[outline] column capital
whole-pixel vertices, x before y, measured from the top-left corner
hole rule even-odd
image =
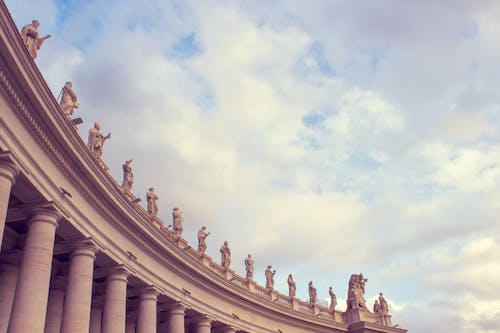
[[[131,274],[125,269],[123,265],[122,265],[114,267],[110,270],[107,279],[108,282],[114,280],[120,280],[126,282],[128,282],[128,278]]]
[[[62,214],[57,211],[50,202],[46,202],[48,203],[43,203],[29,208],[29,212],[30,218],[29,223],[40,222],[45,222],[53,224],[57,229],[58,223],[62,216]]]
[[[205,314],[205,315],[200,316],[197,320],[195,325],[197,326],[195,327],[211,327],[211,324],[213,320],[211,319]]]
[[[140,298],[141,300],[146,299],[154,300],[156,302],[160,293],[153,285],[149,285],[149,286],[144,287],[141,292]]]
[[[92,258],[93,259],[95,259],[97,253],[99,252],[99,248],[89,239],[84,239],[86,240],[77,241],[73,246],[71,251],[70,258],[81,255],[88,256]]]
[[[11,181],[12,185],[15,184],[16,178],[19,176],[20,172],[19,168],[13,163],[4,159],[1,158],[1,155],[0,158],[0,177],[3,177],[8,179]]]
[[[169,314],[179,314],[184,315],[186,310],[187,310],[187,307],[180,302],[176,302],[169,307]]]
[[[225,333],[236,333],[237,331],[237,329],[231,326],[225,326],[224,328],[223,326],[222,332]]]

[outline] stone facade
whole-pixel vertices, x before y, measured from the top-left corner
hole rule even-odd
[[[62,333],[163,332],[169,333],[250,332],[254,333],[275,332],[392,332],[405,333],[404,329],[391,327],[386,318],[381,319],[369,311],[361,313],[355,308],[346,313],[320,305],[302,301],[256,284],[251,278],[241,277],[228,267],[223,267],[206,255],[187,246],[181,232],[175,235],[164,227],[151,223],[151,214],[137,205],[130,204],[130,199],[79,137],[70,120],[60,111],[60,107],[29,54],[4,3],[0,2],[0,124],[3,129],[0,133],[0,241],[0,333],[53,332]]]

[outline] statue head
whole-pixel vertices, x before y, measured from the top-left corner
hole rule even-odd
[[[248,258],[251,258],[251,254],[248,254]]]
[[[94,123],[94,128],[98,130],[100,130],[100,124],[97,122]]]
[[[151,186],[149,189],[150,192],[153,192],[154,190],[153,186],[152,188]]]
[[[224,241],[224,245],[228,246],[226,245],[228,245],[228,241]]]
[[[72,82],[70,81],[68,81],[64,84],[67,86],[71,88],[72,86]]]
[[[178,207],[174,207],[173,209],[174,211],[178,211],[180,209]]]
[[[206,226],[202,226],[202,230],[206,230]]]
[[[36,28],[38,28],[40,25],[39,21],[35,19],[33,20],[32,21],[32,25]]]

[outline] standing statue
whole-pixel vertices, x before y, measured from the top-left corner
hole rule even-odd
[[[288,276],[287,281],[289,288],[289,297],[292,298],[296,296],[296,284],[291,273]]]
[[[276,272],[276,270],[272,271],[272,269],[271,271],[272,265],[268,265],[265,271],[266,284],[266,288],[271,289],[273,289],[274,285],[274,276]]]
[[[251,254],[248,254],[247,258],[244,260],[246,272],[246,278],[249,279],[253,279],[254,265],[254,260],[251,256]]]
[[[210,234],[210,232],[206,233],[205,230],[206,230],[206,226],[201,226],[203,227],[199,230],[197,235],[198,239],[198,251],[200,254],[204,254],[207,248],[207,246],[205,240]]]
[[[37,52],[41,47],[45,40],[51,37],[51,35],[47,35],[44,37],[40,37],[37,30],[40,25],[39,20],[33,20],[31,24],[28,24],[23,27],[21,31],[21,37],[32,59],[35,59],[37,56]]]
[[[365,289],[365,284],[368,280],[363,277],[362,273],[358,274],[352,274],[349,283],[347,302],[347,310],[355,309],[359,309],[363,311],[367,311],[366,305],[366,301],[364,297]]]
[[[229,269],[231,261],[231,252],[227,242],[226,240],[220,249],[221,255],[221,266],[225,269]]]
[[[72,82],[68,81],[67,81],[61,91],[61,95],[60,106],[62,110],[65,115],[70,116],[73,114],[75,108],[79,108],[80,105],[77,101],[77,97],[73,90],[72,89]]]
[[[378,314],[379,312],[380,314],[380,306],[378,300],[375,300],[375,302],[373,308],[373,312]]]
[[[308,286],[309,288],[309,290],[310,304],[313,305],[317,303],[317,291],[315,287],[314,288],[313,283],[314,282],[310,281]]]
[[[103,150],[103,145],[105,141],[111,137],[111,132],[110,132],[105,136],[103,136],[100,132],[100,126],[98,122],[95,122],[94,127],[89,131],[88,146],[88,147],[92,153],[96,158],[100,158],[102,156]]]
[[[331,285],[329,288],[330,301],[330,305],[329,309],[331,313],[333,313],[335,312],[335,308],[337,304],[337,300],[336,296],[333,291]]]
[[[387,315],[388,313],[388,304],[384,297],[382,293],[379,293],[379,300],[378,298],[379,304],[379,312],[382,314]]]
[[[147,212],[151,215],[149,216],[154,217],[157,215],[158,211],[157,200],[159,199],[158,194],[154,193],[154,189],[152,186],[147,193],[146,195],[147,203]]]
[[[132,172],[132,169],[130,165],[132,161],[132,159],[130,159],[125,162],[122,167],[123,169],[123,176],[122,189],[125,194],[130,194],[133,182],[134,182],[134,176]]]
[[[182,216],[183,212],[180,212],[178,207],[174,207],[172,213],[173,221],[172,226],[173,224],[173,234],[175,238],[181,237],[183,232],[183,228],[182,224],[183,222],[183,218]]]

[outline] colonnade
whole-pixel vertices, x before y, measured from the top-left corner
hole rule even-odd
[[[23,208],[29,217],[26,224],[27,230],[22,250],[4,248],[0,254],[0,333],[157,333],[184,333],[186,325],[185,318],[187,309],[185,305],[172,301],[164,306],[162,314],[165,322],[159,325],[158,310],[159,290],[150,284],[140,288],[134,317],[127,315],[127,296],[129,281],[131,274],[124,266],[118,265],[108,268],[105,275],[105,289],[103,297],[98,300],[93,291],[94,281],[95,262],[99,249],[89,238],[72,243],[69,250],[69,267],[61,280],[53,274],[54,247],[57,229],[62,220],[62,216],[49,202]],[[20,171],[13,163],[0,159],[0,241],[3,237],[11,189]],[[190,329],[197,333],[210,333],[213,321],[204,314],[190,318]],[[236,328],[222,325],[218,327],[217,332],[236,333]]]

